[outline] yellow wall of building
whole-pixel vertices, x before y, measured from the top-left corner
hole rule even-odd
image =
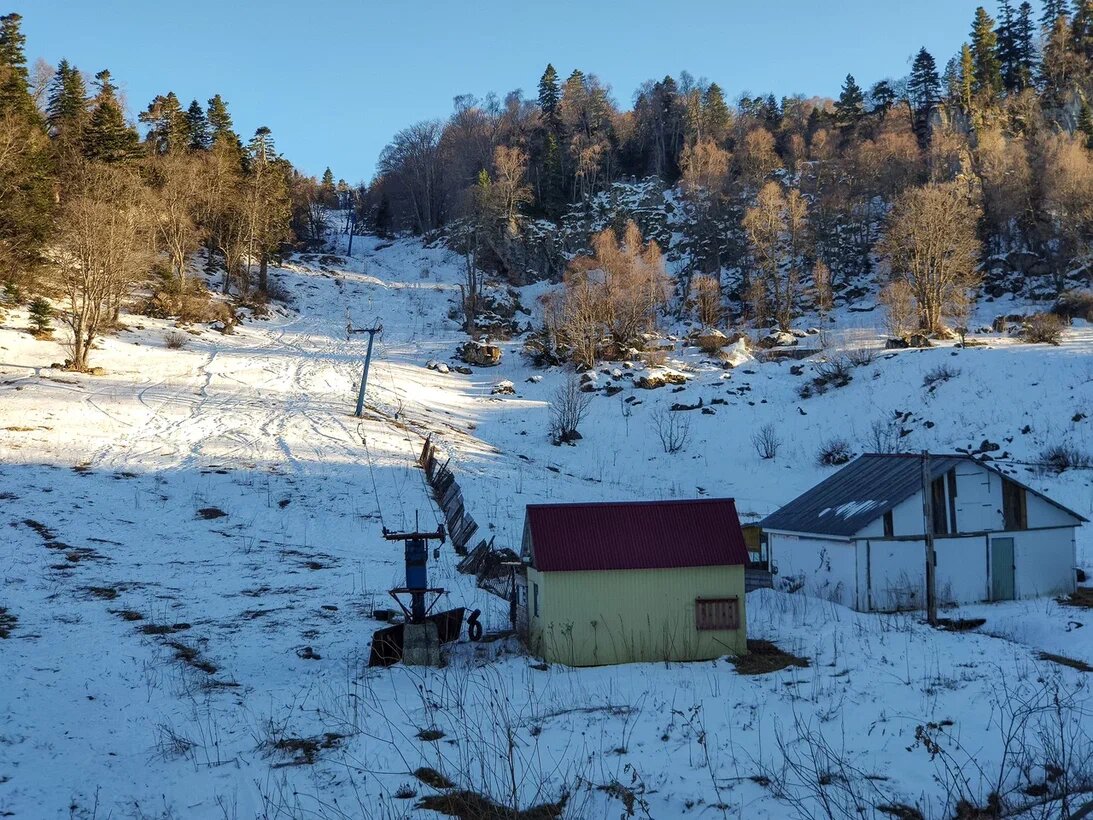
[[[589,666],[636,662],[705,660],[746,651],[744,567],[738,565],[692,568],[544,573],[528,568],[528,641],[530,650],[546,660],[574,666]],[[698,631],[695,625],[695,598],[739,597],[740,629],[731,631]],[[536,611],[536,585],[538,589],[538,615]]]

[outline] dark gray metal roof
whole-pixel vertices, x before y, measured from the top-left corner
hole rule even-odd
[[[919,490],[922,485],[922,456],[915,454],[867,454],[860,457],[760,522],[762,529],[847,537],[852,536]],[[962,463],[971,462],[1000,475],[1005,475],[988,463],[961,454],[930,455],[931,479],[935,479]],[[1009,479],[1080,521],[1084,518],[1007,475]]]

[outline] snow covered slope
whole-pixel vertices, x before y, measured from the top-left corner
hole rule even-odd
[[[518,546],[525,503],[546,501],[733,495],[746,516],[765,515],[830,472],[815,462],[820,442],[839,435],[858,453],[871,449],[872,423],[899,417],[905,449],[977,449],[989,439],[1010,462],[1037,462],[1045,446],[1065,442],[1093,452],[1093,330],[1076,326],[1057,349],[983,335],[988,347],[895,352],[854,368],[851,384],[804,400],[797,393],[815,364],[749,362],[729,371],[691,347],[670,353],[671,365],[691,378],[680,391],[635,389],[625,367],[608,365],[596,383],[623,388],[617,395],[595,394],[577,446],[554,447],[547,439],[548,404],[565,374],[528,369],[512,341],[500,366],[466,375],[426,369],[428,360],[448,361],[464,337],[451,315],[462,263],[440,248],[366,238],[355,241],[354,258],[308,256],[273,272],[295,300],[268,320],[246,322],[232,337],[201,329],[182,350],[166,349],[167,323],[135,316],[91,358],[108,373],[94,378],[48,369],[64,352],[25,333],[25,314],[14,310],[0,331],[0,606],[16,619],[0,646],[0,817],[421,817],[416,801],[438,792],[411,773],[427,765],[463,787],[527,806],[570,794],[570,817],[618,816],[631,795],[636,813],[660,818],[705,814],[782,818],[793,811],[775,776],[804,736],[824,738],[858,773],[856,783],[938,815],[945,790],[931,779],[938,765],[916,740],[916,728],[929,725],[946,748],[976,750],[986,773],[999,762],[998,724],[1012,690],[1040,692],[1047,683],[1080,700],[1089,674],[1038,658],[1041,649],[1093,663],[1093,618],[1050,601],[975,608],[988,621],[978,633],[938,633],[907,616],[862,616],[820,601],[768,591],[748,596],[750,632],[811,660],[810,666],[754,677],[737,674],[729,663],[576,670],[539,668],[510,641],[455,645],[446,670],[365,669],[373,608],[387,606],[386,589],[402,582],[402,556],[380,537],[382,526],[434,525],[438,514],[413,460],[429,433],[450,457],[473,516],[499,546]],[[456,572],[447,547],[430,569],[452,605],[480,607],[487,631],[505,628],[506,608]],[[1054,475],[1013,463],[1019,477],[1089,517],[1093,511],[1093,475],[1087,470]],[[351,417],[365,340],[345,335],[347,317],[356,326],[382,321],[363,423]],[[653,421],[663,408],[700,402],[682,452],[665,454]],[[750,436],[771,422],[784,443],[773,461],[759,458]],[[1093,530],[1080,532],[1081,562],[1093,569]],[[854,345],[876,332],[844,315]],[[923,378],[943,364],[956,373],[929,389]],[[501,379],[514,383],[516,395],[490,393]]]

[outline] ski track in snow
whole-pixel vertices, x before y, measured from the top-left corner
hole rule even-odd
[[[1089,675],[1036,658],[1041,649],[1093,662],[1093,617],[1047,600],[965,608],[989,623],[973,634],[935,633],[911,615],[863,615],[811,598],[764,591],[748,595],[749,633],[811,658],[811,666],[758,677],[738,676],[727,662],[539,671],[512,641],[452,645],[447,670],[366,669],[372,609],[391,605],[385,590],[402,582],[402,555],[381,539],[381,527],[431,526],[438,514],[413,460],[429,433],[450,457],[481,536],[518,548],[525,504],[545,501],[731,495],[750,519],[765,515],[829,473],[814,462],[820,440],[840,434],[863,452],[872,420],[910,410],[908,447],[947,450],[996,441],[1016,459],[1034,460],[1045,445],[1062,439],[1093,451],[1093,388],[1093,330],[1075,326],[1061,347],[1025,346],[989,336],[991,349],[904,351],[855,369],[851,386],[802,401],[790,363],[748,363],[729,373],[692,350],[672,353],[673,364],[692,376],[685,390],[641,391],[619,378],[619,397],[597,396],[577,447],[552,447],[546,439],[547,403],[564,376],[555,368],[531,384],[516,341],[505,343],[505,362],[467,376],[426,370],[428,359],[448,360],[463,336],[449,314],[463,262],[443,250],[364,237],[335,270],[313,254],[271,272],[295,295],[293,304],[226,337],[203,328],[178,352],[163,348],[168,322],[128,316],[130,328],[92,353],[108,375],[87,377],[43,369],[63,352],[20,331],[26,315],[14,310],[0,333],[0,602],[19,621],[0,643],[0,817],[422,817],[399,788],[430,794],[409,772],[432,765],[460,784],[506,796],[506,727],[513,727],[521,801],[546,800],[574,788],[569,817],[619,816],[623,804],[598,786],[617,781],[638,792],[652,818],[719,815],[780,819],[791,811],[751,778],[774,761],[778,737],[794,742],[802,726],[824,735],[865,773],[884,773],[889,794],[931,812],[940,808],[935,764],[913,740],[916,725],[952,719],[947,735],[979,753],[988,772],[999,743],[990,715],[1000,689],[1050,680],[1084,700]],[[453,570],[456,560],[447,546],[430,566],[431,580],[449,590],[442,605],[481,608],[487,631],[505,628],[508,607]],[[684,453],[666,456],[649,424],[656,408],[702,398],[715,415],[691,414],[691,441]],[[1058,477],[1019,470],[1018,476],[1087,516],[1093,511],[1093,477],[1075,470]],[[347,312],[355,326],[381,319],[363,421],[351,417],[367,339],[344,336]],[[767,421],[776,423],[784,441],[777,460],[759,460],[749,435]],[[285,738],[320,738],[339,735],[307,765],[276,746]],[[931,392],[922,387],[923,374],[944,362],[961,372]],[[1080,533],[1080,562],[1093,570],[1093,541],[1088,524]],[[983,325],[1013,304],[981,305]],[[490,387],[506,378],[518,395],[491,396]],[[419,740],[417,731],[436,727],[446,734],[440,742]],[[635,397],[628,417],[619,399]]]

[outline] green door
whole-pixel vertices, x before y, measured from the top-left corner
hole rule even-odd
[[[1014,571],[1014,538],[996,538],[991,540],[991,554],[992,600],[1013,600],[1015,592]]]

